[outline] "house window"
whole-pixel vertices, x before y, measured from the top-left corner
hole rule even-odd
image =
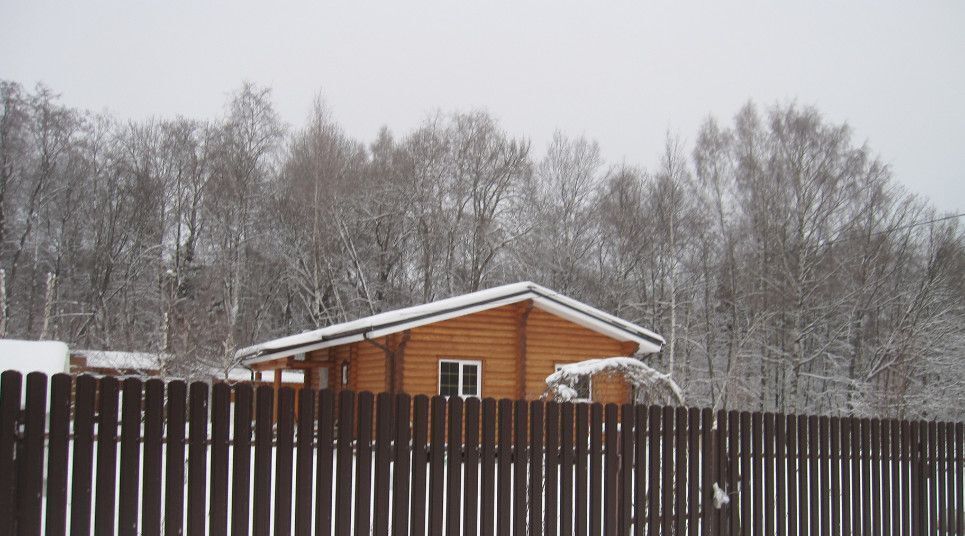
[[[481,361],[449,360],[439,360],[439,394],[445,396],[476,397],[480,396],[481,387]]]
[[[578,402],[590,402],[592,398],[592,377],[587,375],[583,376],[581,375],[571,387],[577,392],[577,397],[571,401]],[[555,371],[559,371],[565,364],[555,364]]]

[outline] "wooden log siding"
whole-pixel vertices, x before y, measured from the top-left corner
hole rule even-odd
[[[855,419],[730,412],[678,408],[467,399],[383,394],[342,390],[337,404],[332,391],[281,389],[276,397],[271,388],[175,382],[79,378],[42,376],[4,372],[0,384],[0,522],[3,534],[74,534],[331,534],[464,534],[469,535],[642,534],[958,534],[962,533],[963,423]],[[728,503],[718,504],[717,488],[727,493]],[[49,411],[50,426],[46,441],[43,427]]]
[[[306,369],[306,387],[316,388],[321,368],[329,371],[329,387],[337,393],[341,388],[341,364],[349,364],[349,382],[344,388],[361,391],[419,394],[434,396],[439,393],[438,377],[439,361],[445,359],[481,361],[481,394],[487,397],[534,400],[540,398],[546,390],[545,378],[555,371],[556,365],[577,362],[593,358],[632,355],[637,351],[637,345],[610,338],[535,307],[528,301],[437,322],[381,337],[308,352],[304,362],[283,358],[255,365],[256,370],[268,370],[278,367]],[[597,374],[592,381],[593,401],[621,404],[631,402],[632,388],[620,377]]]

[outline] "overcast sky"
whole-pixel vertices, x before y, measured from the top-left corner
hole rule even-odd
[[[748,98],[764,105],[790,101],[817,106],[831,122],[848,121],[858,142],[867,142],[891,167],[899,180],[946,211],[965,212],[965,2],[842,2],[663,4],[601,2],[411,3],[342,2],[330,7],[316,1],[298,5],[191,2],[53,2],[0,0],[0,77],[30,85],[41,81],[62,94],[66,104],[131,118],[181,115],[210,118],[221,114],[226,96],[244,80],[272,87],[277,109],[289,125],[300,126],[316,94],[321,94],[350,136],[370,141],[382,124],[401,134],[416,126],[432,110],[488,109],[511,133],[528,136],[540,154],[555,129],[598,139],[608,160],[653,167],[668,128],[690,143],[701,120],[710,113],[726,123]]]

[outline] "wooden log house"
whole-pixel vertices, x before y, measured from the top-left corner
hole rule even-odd
[[[238,351],[244,365],[258,373],[273,374],[277,385],[284,370],[303,370],[307,387],[413,394],[526,399],[539,399],[546,389],[545,378],[559,366],[594,358],[650,354],[659,351],[665,340],[656,333],[530,282],[520,282],[380,314],[266,342]],[[632,400],[632,389],[622,378],[599,375],[576,387],[581,399],[607,403],[623,403]]]

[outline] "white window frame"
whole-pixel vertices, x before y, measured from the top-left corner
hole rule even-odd
[[[443,363],[455,363],[459,365],[459,371],[458,396],[463,399],[471,397],[481,398],[483,368],[481,360],[471,360],[447,358],[439,358],[437,366],[437,391],[441,396],[441,369]],[[468,395],[463,392],[463,367],[467,365],[473,365],[477,367],[476,390],[476,394],[472,394]]]
[[[587,376],[589,392],[589,397],[585,398],[575,398],[570,401],[572,402],[586,402],[591,403],[593,394],[593,382],[592,375]],[[564,366],[570,365],[575,363],[555,363],[554,366],[554,372],[558,371]]]

